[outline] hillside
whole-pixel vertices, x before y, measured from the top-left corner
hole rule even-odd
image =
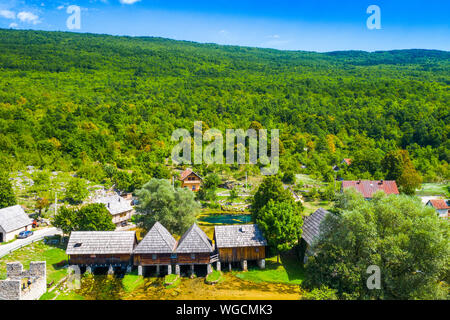
[[[0,30],[0,168],[11,172],[28,165],[55,170],[80,170],[92,180],[101,179],[103,174],[97,162],[153,176],[168,175],[155,163],[164,163],[172,148],[171,133],[175,128],[185,128],[193,132],[193,121],[202,120],[209,128],[247,128],[254,120],[266,128],[280,128],[282,137],[281,169],[299,172],[301,163],[308,166],[307,172],[323,179],[331,174],[331,167],[345,157],[354,159],[355,166],[349,177],[383,178],[380,162],[385,153],[396,148],[408,149],[416,167],[428,182],[449,179],[450,145],[448,139],[450,119],[449,115],[450,53],[431,50],[406,50],[368,53],[355,51],[322,53],[285,51],[177,41],[159,38],[127,37],[57,32]]]

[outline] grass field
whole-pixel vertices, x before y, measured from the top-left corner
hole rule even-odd
[[[18,261],[22,263],[25,269],[29,268],[30,261],[47,261],[47,284],[52,282],[56,283],[64,277],[67,273],[65,266],[67,263],[67,257],[64,246],[58,245],[46,245],[43,241],[39,241],[17,250],[8,255],[4,256],[0,261],[0,279],[6,279],[6,263]]]
[[[304,278],[304,270],[303,265],[293,251],[288,253],[281,255],[280,263],[277,263],[277,258],[276,256],[266,259],[266,265],[265,269],[260,269],[256,267],[249,268],[248,272],[240,272],[235,275],[241,279],[258,283],[263,282],[273,283],[292,284],[298,285],[301,284]]]
[[[421,189],[416,192],[416,195],[421,196],[441,196],[450,197],[450,191],[449,193],[450,183],[423,183]]]

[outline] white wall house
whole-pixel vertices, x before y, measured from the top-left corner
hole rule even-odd
[[[20,205],[16,205],[14,206],[0,209],[0,242],[7,242],[15,239],[16,235],[23,231],[30,230],[32,226],[32,220],[28,216]]]
[[[134,212],[134,210],[131,205],[131,201],[123,198],[118,195],[112,195],[95,200],[96,203],[100,203],[104,204],[112,216],[112,220],[114,224],[119,227],[122,223],[130,220]]]
[[[449,217],[450,209],[450,204],[449,206],[450,201],[449,200],[439,199],[432,199],[428,201],[426,205],[429,206],[433,207],[439,215],[441,217]]]

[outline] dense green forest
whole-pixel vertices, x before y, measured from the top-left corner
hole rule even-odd
[[[100,180],[110,175],[111,168],[131,170],[140,175],[163,177],[169,174],[163,166],[169,156],[174,143],[169,140],[174,129],[185,128],[193,132],[193,122],[202,120],[205,128],[247,128],[258,123],[266,129],[279,128],[282,142],[280,162],[283,173],[305,171],[325,180],[333,179],[332,165],[339,164],[343,157],[353,159],[352,165],[344,173],[346,178],[384,178],[382,160],[390,150],[407,149],[414,165],[425,181],[449,180],[450,144],[448,138],[450,126],[450,52],[427,50],[406,50],[370,53],[357,51],[318,53],[203,44],[148,37],[126,37],[58,32],[0,30],[0,169],[11,171],[30,165],[53,170],[75,171],[92,180]],[[200,172],[218,169],[201,167]]]

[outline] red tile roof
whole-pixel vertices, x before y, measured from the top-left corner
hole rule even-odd
[[[351,165],[352,159],[348,158],[344,158],[343,161],[344,162],[349,166]]]
[[[193,173],[198,177],[201,179],[202,179],[198,174],[191,169],[189,168],[188,168],[180,174],[180,180],[184,180],[192,173]]]
[[[387,194],[399,194],[399,192],[395,181],[391,180],[386,181],[380,180],[381,181],[361,180],[356,181],[343,181],[342,186],[343,189],[353,187],[359,192],[363,194],[364,198],[372,198],[373,193],[379,190],[383,191]]]
[[[446,202],[445,200],[441,199],[431,199],[433,200],[429,200],[430,204],[437,210],[441,210],[450,209],[450,207]]]

